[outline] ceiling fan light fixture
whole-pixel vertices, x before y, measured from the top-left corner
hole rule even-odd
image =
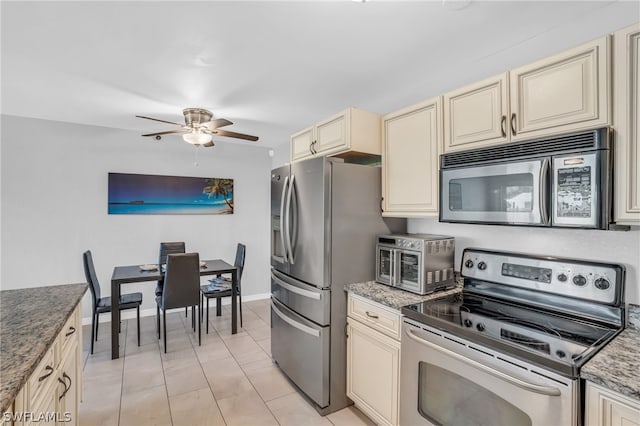
[[[183,135],[183,140],[191,144],[196,145],[203,145],[212,141],[212,137],[210,134],[204,133],[198,131],[194,131]]]

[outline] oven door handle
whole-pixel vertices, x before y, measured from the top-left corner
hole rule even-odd
[[[549,386],[543,386],[531,383],[525,381],[508,375],[492,368],[486,366],[478,362],[456,353],[452,351],[434,344],[419,337],[411,329],[407,329],[405,332],[408,337],[417,342],[432,349],[436,350],[448,356],[465,363],[476,369],[483,371],[496,377],[526,390],[540,394],[551,396],[560,396],[561,392],[558,388]]]

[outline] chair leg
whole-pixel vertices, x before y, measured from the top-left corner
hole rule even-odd
[[[196,327],[195,314],[196,313],[195,309],[195,305],[193,305],[192,308],[192,327],[194,332],[196,331]]]
[[[221,316],[221,299],[222,298],[218,297],[216,299],[216,316]]]
[[[137,308],[137,341],[139,347],[140,345],[140,305],[138,305]]]
[[[199,322],[198,327],[198,334],[199,346],[201,346],[201,322]],[[201,305],[199,305],[198,308],[198,313],[200,316],[201,312]]]
[[[167,339],[166,320],[166,309],[163,308],[163,312],[162,315],[163,319],[163,323],[164,351],[165,355],[167,352]]]
[[[92,323],[91,342],[91,347],[90,352],[92,355],[94,351],[94,347],[95,329],[96,317],[96,313],[94,312],[92,315]]]
[[[96,313],[96,319],[95,330],[96,328],[95,335],[95,341],[97,341],[98,337],[99,319],[99,313]]]
[[[240,324],[241,328],[243,328],[243,324],[242,307],[242,300],[241,295],[239,292],[238,295],[239,306],[240,320]]]
[[[185,319],[188,315],[188,307],[185,307]]]
[[[207,297],[206,300],[206,310],[207,308],[206,317],[206,332],[208,335],[209,331],[209,297]]]
[[[159,341],[160,339],[160,332],[161,334],[160,325],[160,310],[158,304],[157,306],[157,311],[156,315],[157,321],[156,323],[157,327],[156,326],[157,332],[157,337]]]

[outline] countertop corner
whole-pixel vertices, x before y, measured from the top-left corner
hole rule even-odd
[[[461,287],[456,282],[456,286],[446,291],[439,291],[425,295],[420,295],[392,287],[372,281],[349,284],[345,285],[345,291],[358,295],[388,307],[399,311],[401,307],[440,297],[461,291]]]

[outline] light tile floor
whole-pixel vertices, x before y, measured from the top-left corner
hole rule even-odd
[[[123,321],[121,335],[121,358],[110,360],[110,324],[101,324],[93,355],[89,355],[90,339],[90,325],[83,328],[84,379],[83,400],[80,406],[80,425],[292,425],[333,425],[340,426],[374,425],[359,410],[351,406],[322,418],[298,393],[272,361],[270,354],[270,313],[268,299],[243,303],[243,326],[236,335],[231,335],[230,307],[224,305],[221,317],[215,317],[215,309],[211,309],[209,334],[202,333],[202,346],[198,346],[197,335],[191,330],[191,317],[185,318],[183,311],[167,315],[167,354],[163,352],[162,343],[156,339],[155,317],[141,317],[141,346],[137,347],[136,319]]]

